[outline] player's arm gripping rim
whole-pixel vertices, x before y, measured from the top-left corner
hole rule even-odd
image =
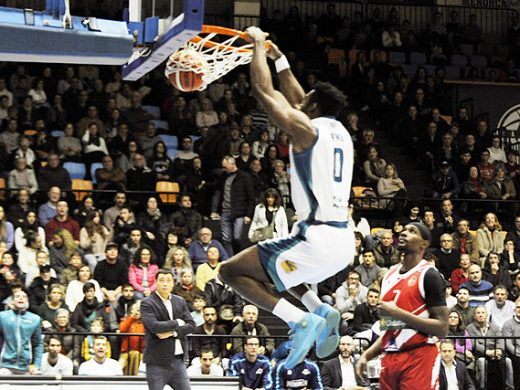
[[[246,30],[254,43],[254,51],[250,70],[252,87],[255,98],[260,102],[270,116],[275,125],[283,129],[290,137],[295,151],[298,152],[302,151],[313,145],[317,136],[316,130],[312,126],[310,119],[305,113],[297,109],[293,108],[283,94],[275,90],[272,84],[272,77],[268,66],[265,45],[266,34],[257,27],[251,27]]]

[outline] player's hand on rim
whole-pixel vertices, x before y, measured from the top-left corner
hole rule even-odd
[[[252,41],[261,43],[265,42],[266,38],[268,35],[268,33],[263,32],[261,29],[255,26],[251,26],[246,29],[246,32]]]
[[[270,40],[267,41],[268,45],[266,53],[267,57],[274,61],[283,56],[282,52],[277,45]]]

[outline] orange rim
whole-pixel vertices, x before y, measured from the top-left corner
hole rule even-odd
[[[207,33],[205,34],[213,33],[221,35],[233,36],[237,36],[242,39],[246,40],[249,35],[245,32],[230,28],[212,25],[203,25],[202,28],[201,33]],[[226,50],[234,50],[239,52],[248,53],[252,52],[252,49],[246,48],[238,48],[233,46],[227,45],[209,40],[204,42],[204,47],[209,48],[220,47]],[[200,36],[196,36],[190,40],[194,43],[198,43],[204,39]],[[266,49],[270,46],[266,41]]]

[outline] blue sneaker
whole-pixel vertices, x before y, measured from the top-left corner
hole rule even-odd
[[[303,360],[315,342],[318,335],[324,330],[326,323],[324,319],[317,315],[310,313],[306,313],[304,319],[297,323],[291,322],[289,326],[293,334],[292,338],[293,346],[286,360],[285,366],[289,369],[291,369]]]
[[[336,349],[339,343],[340,338],[338,329],[340,320],[340,315],[338,311],[328,304],[323,303],[316,309],[317,310],[313,313],[325,319],[326,325],[324,329],[319,334],[317,340],[316,354],[320,358],[325,358],[332,354]]]

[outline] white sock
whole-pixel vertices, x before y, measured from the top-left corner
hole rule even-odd
[[[291,322],[297,323],[301,321],[304,317],[306,313],[283,298],[281,298],[275,306],[272,313],[284,321],[289,324]]]
[[[304,305],[309,311],[309,312],[314,313],[318,307],[319,305],[323,303],[319,298],[317,294],[312,290],[308,290],[301,298],[301,301]]]

